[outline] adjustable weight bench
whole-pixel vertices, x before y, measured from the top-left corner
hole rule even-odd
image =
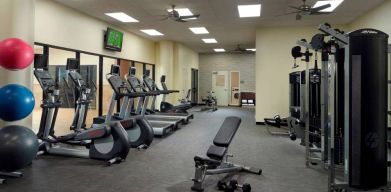
[[[214,175],[228,173],[240,172],[242,171],[260,175],[262,174],[262,170],[258,169],[235,164],[228,162],[228,158],[233,156],[227,154],[228,148],[239,127],[241,123],[241,118],[232,116],[233,117],[227,117],[224,121],[213,141],[213,145],[210,146],[207,152],[207,158],[196,156],[194,157],[195,165],[195,175],[193,180],[192,178],[193,184],[191,190],[200,192],[204,190],[203,185],[206,175]]]

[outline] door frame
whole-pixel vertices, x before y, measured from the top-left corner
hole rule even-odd
[[[214,93],[217,99],[217,105],[222,106],[229,106],[230,102],[230,71],[226,70],[221,70],[219,71],[212,71],[212,82],[211,80],[212,86],[212,90],[216,93]],[[218,97],[219,93],[217,93],[217,91],[213,89],[215,86],[213,81],[214,75],[219,75],[219,73],[224,73],[225,77],[225,84],[226,90],[224,90],[226,93],[226,105],[221,105],[221,98],[219,99]]]
[[[198,104],[199,88],[199,69],[191,68],[191,99],[191,103],[194,104]]]
[[[234,71],[229,71],[229,91],[230,89],[229,96],[229,106],[238,106],[236,105],[231,105],[232,97],[232,83],[231,85],[232,81],[231,83],[232,72],[237,72],[238,74],[238,83],[239,93],[241,90],[240,80],[241,74],[240,76],[240,71],[236,71],[236,70]],[[240,98],[239,100],[239,106],[240,104]]]

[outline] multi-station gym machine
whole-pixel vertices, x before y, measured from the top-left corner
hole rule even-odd
[[[371,190],[388,190],[388,149],[387,145],[388,71],[388,56],[390,49],[388,42],[388,35],[378,30],[372,29],[361,29],[349,33],[345,33],[326,24],[321,24],[318,29],[323,33],[316,34],[309,43],[303,40],[298,41],[299,46],[292,49],[292,55],[296,58],[304,58],[306,64],[305,77],[305,84],[301,87],[302,97],[304,101],[301,105],[301,117],[292,128],[298,137],[302,137],[306,150],[306,165],[319,164],[329,171],[329,191],[341,192]],[[321,58],[321,68],[320,77],[310,71],[310,58],[313,54],[309,51],[314,51],[316,56],[319,51]],[[320,113],[316,113],[313,107],[314,98],[320,98]],[[306,52],[302,53],[300,47],[304,47]]]

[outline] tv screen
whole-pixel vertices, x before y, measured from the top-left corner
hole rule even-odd
[[[108,27],[106,32],[105,39],[105,48],[108,49],[121,52],[120,51],[122,50],[123,34],[123,33],[119,31]]]

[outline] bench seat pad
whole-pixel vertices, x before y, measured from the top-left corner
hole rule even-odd
[[[213,142],[214,144],[215,145],[221,147],[228,147],[236,133],[241,123],[241,118],[232,116],[226,118],[223,123],[215,137]]]
[[[208,150],[207,152],[207,156],[212,159],[217,160],[222,160],[225,155],[227,151],[227,148],[223,147],[215,146],[216,145],[211,145]]]

